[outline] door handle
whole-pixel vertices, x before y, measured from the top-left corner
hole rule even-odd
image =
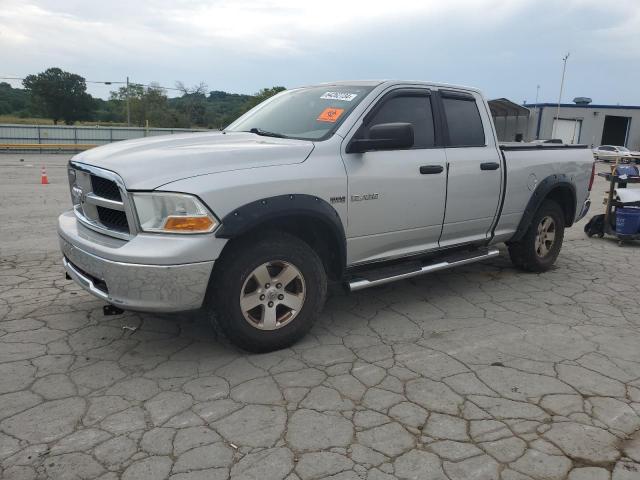
[[[496,170],[500,167],[499,163],[495,162],[486,162],[480,164],[480,169],[483,170]]]
[[[444,167],[440,165],[426,165],[424,166],[420,166],[419,170],[421,174],[438,174],[444,171]]]

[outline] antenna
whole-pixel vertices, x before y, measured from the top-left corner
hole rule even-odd
[[[538,106],[540,87],[539,83],[536,87],[536,94],[534,106],[534,118],[536,119],[536,123],[538,120],[538,116],[540,113]],[[536,134],[536,139],[539,139],[539,130]]]
[[[563,58],[563,65],[558,102],[557,106],[557,110],[553,126],[552,135],[552,139],[555,138],[556,128],[559,120],[560,108],[563,91],[565,76],[567,61],[570,55],[569,51]]]

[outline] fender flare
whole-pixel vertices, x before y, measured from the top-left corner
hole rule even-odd
[[[568,188],[572,196],[574,205],[573,207],[575,213],[576,193],[575,187],[566,174],[553,174],[542,180],[532,194],[522,216],[517,229],[515,233],[509,242],[519,241],[527,231],[536,212],[551,191],[557,188]],[[569,222],[567,226],[572,225]],[[571,222],[574,222],[572,217]]]
[[[276,220],[285,219],[289,217],[302,216],[314,219],[328,228],[334,237],[339,250],[337,254],[342,266],[346,265],[346,236],[343,224],[336,210],[326,201],[316,196],[304,194],[286,194],[260,199],[246,204],[230,212],[221,219],[221,225],[215,235],[220,238],[231,239],[236,238],[261,225]]]

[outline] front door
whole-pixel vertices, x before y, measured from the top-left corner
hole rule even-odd
[[[354,135],[355,138],[366,138],[370,127],[377,124],[403,122],[412,124],[414,131],[414,147],[409,149],[374,151],[363,153],[343,153],[348,179],[348,227],[347,231],[348,259],[349,264],[368,262],[392,258],[437,248],[444,214],[446,179],[446,159],[444,150],[436,141],[431,93],[428,89],[405,88],[393,90],[380,99],[364,117],[363,123]]]

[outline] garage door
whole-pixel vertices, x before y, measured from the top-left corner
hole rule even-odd
[[[554,132],[553,138],[558,139],[562,139],[564,144],[575,144],[579,143],[582,120],[554,119]]]

